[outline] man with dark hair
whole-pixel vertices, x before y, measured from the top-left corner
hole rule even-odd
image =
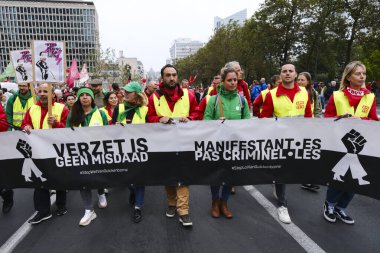
[[[267,93],[263,105],[263,109],[260,116],[263,118],[276,117],[312,117],[311,107],[308,93],[304,87],[300,87],[295,81],[297,74],[294,64],[286,64],[282,66],[280,76],[282,81],[278,86],[278,87],[271,90]],[[279,220],[284,223],[291,223],[287,207],[287,202],[285,194],[285,184],[275,184],[274,192],[278,202],[278,212]]]
[[[39,85],[37,93],[39,97],[39,101],[28,110],[22,122],[22,128],[29,134],[35,129],[64,128],[66,125],[66,121],[69,111],[64,104],[52,101],[52,115],[48,116],[48,94],[53,92],[46,83]],[[33,224],[37,224],[52,217],[51,211],[50,194],[48,189],[44,189],[36,188],[34,192],[34,206],[37,212],[35,216],[27,222]],[[66,204],[66,190],[57,190],[56,192],[57,196],[56,201],[57,208],[56,215],[61,216],[67,213]],[[45,178],[40,177],[42,182]]]
[[[179,84],[177,70],[174,66],[167,64],[161,70],[162,83],[159,84],[159,89],[150,96],[148,106],[148,122],[154,123],[159,122],[164,124],[168,124],[175,118],[184,123],[198,118],[198,108],[195,96],[186,89],[182,89]],[[183,226],[192,226],[192,222],[189,215],[189,187],[181,185],[182,186],[166,186],[167,197],[168,201],[168,208],[165,215],[170,218],[174,217],[178,212],[179,220]]]

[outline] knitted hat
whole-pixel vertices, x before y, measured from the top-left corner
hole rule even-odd
[[[81,95],[85,93],[91,96],[94,101],[94,94],[92,90],[88,88],[82,87],[84,88],[80,88],[77,93],[77,95],[78,99]]]

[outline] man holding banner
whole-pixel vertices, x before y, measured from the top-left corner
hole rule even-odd
[[[22,127],[29,135],[33,129],[65,128],[66,124],[66,121],[69,111],[64,105],[53,101],[52,110],[52,115],[48,115],[48,96],[53,96],[53,90],[47,83],[39,85],[38,90],[39,101],[28,110],[22,123]],[[32,224],[37,224],[52,217],[50,206],[51,208],[50,197],[50,193],[48,189],[35,189],[34,194],[34,206],[37,212],[37,214],[31,219],[28,222]],[[60,216],[67,213],[66,206],[66,190],[56,191],[57,197],[56,201],[57,209],[56,215]],[[43,183],[46,179],[42,177],[42,173],[37,169],[37,174],[35,170],[33,172],[38,180],[38,177]],[[26,181],[31,180],[32,171],[28,172],[23,172]]]
[[[154,123],[159,122],[165,124],[170,124],[173,120],[173,118],[177,118],[179,122],[185,123],[191,120],[196,120],[198,117],[198,107],[194,93],[190,93],[187,89],[182,89],[179,84],[178,81],[177,69],[173,65],[167,64],[161,70],[162,83],[159,85],[159,89],[150,96],[148,106],[148,121]],[[192,222],[189,215],[189,186],[179,185],[181,186],[166,186],[166,189],[168,201],[168,208],[165,215],[170,218],[174,217],[177,211],[180,217],[179,220],[183,226],[192,226]]]
[[[305,88],[301,87],[295,82],[295,78],[298,76],[294,65],[290,64],[286,64],[282,66],[280,75],[282,81],[277,88],[273,89],[266,95],[261,116],[262,118],[275,117],[312,117],[311,107],[308,94]],[[278,201],[278,210],[279,220],[284,223],[292,223],[288,213],[287,202],[285,195],[285,184],[275,184],[275,194]]]

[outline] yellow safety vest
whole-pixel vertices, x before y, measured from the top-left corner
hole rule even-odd
[[[365,94],[361,99],[356,109],[356,111],[353,105],[352,107],[349,103],[348,99],[345,95],[343,91],[336,91],[333,93],[334,99],[334,101],[337,113],[337,117],[348,113],[354,116],[359,117],[368,117],[371,108],[375,98],[375,96],[373,93]]]
[[[132,119],[132,124],[141,124],[146,123],[146,116],[148,111],[148,107],[146,106],[140,106],[139,109],[141,117],[136,113],[134,115]],[[124,104],[119,104],[119,114],[120,114],[125,111],[125,108]],[[126,124],[126,119],[125,119],[120,123]]]
[[[26,113],[26,112],[34,103],[33,97],[30,97],[27,101],[24,108],[23,106],[22,108],[21,100],[20,102],[19,96],[16,96],[15,100],[13,104],[13,120],[12,124],[16,126],[20,127],[23,119]]]
[[[169,106],[164,95],[160,96],[160,98],[159,99],[155,93],[153,95],[155,109],[158,116],[175,117],[173,118],[182,117],[188,117],[189,115],[190,107],[189,94],[187,89],[183,89],[183,95],[175,104],[173,112],[171,111]]]
[[[269,92],[270,91],[268,88],[262,91],[261,92],[262,99],[263,103],[264,103],[266,96]],[[262,111],[262,105],[260,108],[260,114]]]
[[[214,86],[210,86],[208,90],[207,95],[211,95],[209,94],[214,90]]]
[[[98,109],[104,112],[107,117],[108,122],[109,121],[113,119],[112,118],[111,115],[110,117],[106,108],[106,107],[101,107],[103,108]]]
[[[103,126],[103,119],[101,115],[99,108],[98,110],[94,111],[92,115],[91,116],[91,117],[88,127],[99,126]],[[79,127],[82,127],[80,124]]]
[[[42,129],[40,128],[41,122],[41,106],[39,105],[34,105],[30,107],[30,109],[29,113],[32,121],[33,127],[33,129]],[[63,104],[57,103],[55,102],[52,107],[52,115],[54,115],[56,119],[56,121],[60,122],[62,113],[65,106]],[[49,126],[47,122],[47,118],[48,114],[46,114],[43,120],[42,130],[43,129],[49,129]]]
[[[299,117],[304,116],[306,107],[308,100],[308,94],[305,88],[304,87],[300,87],[301,91],[297,92],[295,95],[293,102],[289,99],[289,97],[285,95],[277,96],[276,93],[278,88],[273,89],[269,91],[271,94],[273,102],[274,112],[274,116],[279,117]]]

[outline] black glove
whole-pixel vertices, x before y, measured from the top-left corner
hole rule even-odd
[[[357,154],[361,152],[364,147],[364,144],[367,142],[361,134],[353,129],[348,133],[341,139],[347,149],[348,153]]]
[[[16,149],[26,158],[31,158],[32,156],[32,151],[31,147],[26,141],[19,139],[19,140],[17,144]]]

